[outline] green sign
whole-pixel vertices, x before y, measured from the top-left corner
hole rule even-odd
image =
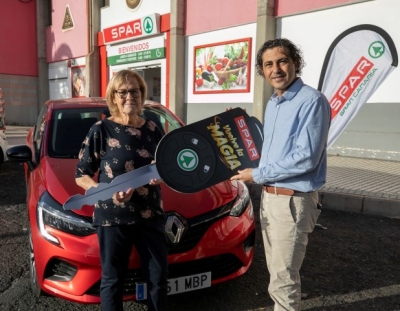
[[[127,63],[140,62],[163,58],[165,57],[165,47],[160,48],[152,49],[136,52],[119,55],[111,56],[107,58],[107,61],[108,65],[117,65]]]

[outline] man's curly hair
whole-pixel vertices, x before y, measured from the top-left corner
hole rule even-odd
[[[303,57],[302,51],[293,43],[289,40],[284,38],[278,38],[266,41],[260,48],[257,53],[256,60],[256,73],[264,78],[263,67],[263,62],[262,57],[265,51],[277,47],[281,47],[282,51],[287,57],[291,58],[296,66],[296,72],[297,76],[301,76],[303,67],[304,69],[305,63]]]

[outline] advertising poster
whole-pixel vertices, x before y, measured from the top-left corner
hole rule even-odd
[[[71,67],[72,85],[72,97],[86,97],[84,96],[85,82],[85,68],[84,66],[80,66],[78,67]]]
[[[195,77],[194,81],[193,90],[193,94],[229,93],[246,92],[250,92],[250,73],[251,37],[241,39],[199,46],[194,46],[194,73]]]

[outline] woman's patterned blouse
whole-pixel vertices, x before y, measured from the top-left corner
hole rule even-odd
[[[98,172],[98,182],[110,183],[115,177],[140,167],[150,164],[154,158],[157,145],[162,136],[161,132],[154,122],[146,120],[146,123],[140,127],[125,126],[114,122],[108,119],[105,119],[94,124],[89,131],[80,151],[75,177],[81,177],[85,175],[92,177]],[[120,203],[111,198],[103,201],[99,200],[95,205],[93,217],[93,226],[107,226],[133,224],[139,222],[151,219],[155,217],[165,217],[162,207],[160,186],[151,186],[147,184],[134,190],[132,197],[130,202]]]

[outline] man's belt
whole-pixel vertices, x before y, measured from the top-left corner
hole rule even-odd
[[[263,186],[264,191],[268,192],[267,193],[279,195],[292,196],[296,193],[303,193],[303,192],[290,189],[286,188],[270,186]]]

